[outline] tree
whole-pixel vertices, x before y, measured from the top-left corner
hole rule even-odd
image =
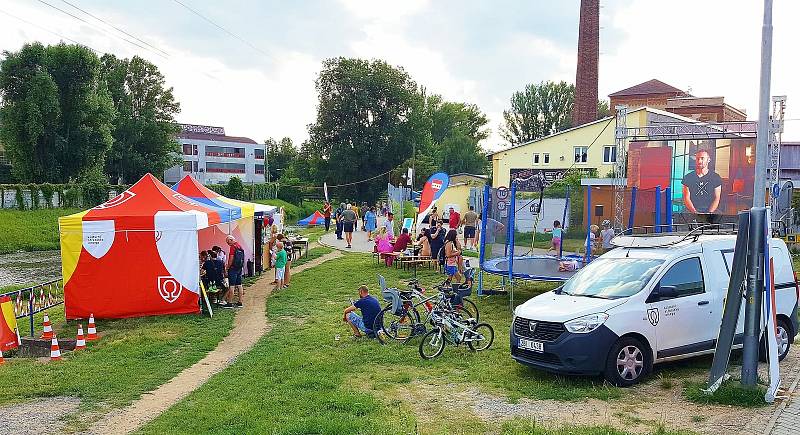
[[[112,124],[115,112],[108,90],[101,79],[99,58],[89,49],[79,45],[58,44],[45,47],[42,43],[25,44],[19,52],[3,52],[4,58],[0,64],[0,139],[5,145],[15,178],[21,182],[50,182],[61,183],[75,180],[85,174],[102,167],[106,154],[112,142]]]
[[[384,189],[388,178],[382,175],[394,169],[411,155],[413,146],[425,146],[430,139],[430,124],[424,115],[424,105],[423,98],[416,84],[403,69],[390,66],[385,61],[341,58],[324,60],[322,70],[316,82],[316,88],[319,94],[319,103],[316,122],[309,127],[310,137],[307,156],[313,155],[318,164],[317,181],[326,181],[332,185],[352,183],[363,180],[367,181],[340,188],[335,194],[339,196],[374,201]]]
[[[286,173],[292,171],[292,165],[298,157],[298,150],[294,147],[292,139],[288,137],[284,137],[279,143],[272,138],[270,138],[265,141],[269,166],[269,180],[277,180],[284,176],[289,176],[294,177],[295,175]]]
[[[440,170],[451,174],[458,173],[471,173],[482,174],[486,173],[487,165],[486,152],[479,146],[479,142],[488,137],[490,131],[483,129],[489,121],[476,105],[444,101],[440,96],[434,95],[427,98],[426,103],[426,114],[431,120],[431,137],[433,144],[432,153]]]
[[[147,173],[162,174],[167,169],[181,162],[179,145],[175,138],[180,129],[173,116],[180,111],[180,105],[175,100],[172,87],[166,89],[164,77],[155,65],[137,56],[130,59],[119,59],[113,55],[107,54],[101,58],[102,72],[112,98],[117,114],[114,124],[114,142],[108,154],[105,167],[108,175],[123,183],[136,181]]]
[[[598,100],[597,107],[597,118],[599,119],[607,117],[613,115],[609,107],[609,101],[604,99],[601,100]]]
[[[501,137],[513,144],[523,143],[553,134],[571,127],[571,115],[574,99],[574,86],[563,81],[557,83],[549,81],[538,84],[528,84],[523,91],[513,92],[511,99],[511,108],[502,113],[506,124],[500,129]]]

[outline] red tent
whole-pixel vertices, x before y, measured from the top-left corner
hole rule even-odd
[[[60,218],[59,224],[64,285],[65,311],[67,319],[85,318],[92,314],[99,318],[117,318],[149,315],[199,313],[198,299],[199,290],[198,231],[221,222],[220,215],[224,210],[200,203],[172,190],[148,173],[134,185],[116,197],[92,209]]]

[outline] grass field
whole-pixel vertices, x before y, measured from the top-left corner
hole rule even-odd
[[[441,358],[431,361],[422,361],[417,352],[417,342],[404,346],[393,345],[383,346],[369,339],[350,340],[349,328],[341,322],[341,313],[361,283],[376,287],[376,273],[384,274],[392,285],[411,274],[371,264],[368,256],[350,255],[343,258],[327,262],[293,278],[292,287],[271,296],[268,302],[268,317],[275,328],[234,364],[140,431],[147,434],[176,433],[396,433],[482,433],[487,432],[552,434],[617,433],[602,427],[572,427],[546,429],[526,420],[488,422],[448,401],[448,395],[464,394],[475,389],[513,402],[522,398],[572,401],[590,398],[613,400],[625,396],[625,391],[607,385],[597,378],[571,378],[552,375],[527,368],[513,361],[508,355],[508,336],[511,317],[506,297],[490,297],[477,301],[483,319],[495,328],[495,342],[488,351],[474,353],[463,347],[447,347]],[[518,302],[549,288],[544,286],[519,287]],[[419,273],[424,283],[436,282],[440,277],[428,271]],[[653,433],[672,433],[654,426]]]
[[[53,250],[59,249],[58,217],[78,212],[78,209],[40,209],[27,211],[11,210],[0,210],[0,253],[6,253],[18,251],[30,251]]]

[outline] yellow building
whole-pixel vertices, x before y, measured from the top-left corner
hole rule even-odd
[[[445,217],[449,215],[449,207],[453,206],[456,211],[463,215],[467,211],[470,204],[480,204],[474,199],[470,201],[471,195],[479,198],[483,193],[483,187],[488,180],[488,176],[462,173],[450,175],[449,184],[446,190],[437,201],[436,205],[441,214]],[[473,188],[475,193],[473,195]]]
[[[595,169],[598,177],[605,177],[612,171],[616,160],[615,133],[615,118],[611,116],[539,139],[510,147],[491,154],[493,179],[491,184],[495,187],[509,186],[511,178],[526,178],[538,173],[543,173],[545,180],[549,182],[559,179],[570,169]],[[696,122],[690,119],[661,110],[645,107],[630,111],[627,115],[627,124],[628,128],[641,127],[659,122]]]

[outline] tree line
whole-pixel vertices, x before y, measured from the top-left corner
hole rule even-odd
[[[161,176],[165,170],[181,162],[180,148],[175,138],[179,130],[174,118],[181,108],[157,67],[142,58],[121,59],[109,53],[100,57],[84,46],[63,43],[47,46],[32,42],[16,52],[4,52],[0,67],[0,141],[4,144],[15,180],[22,183],[133,182],[148,172]],[[385,190],[386,183],[405,184],[406,168],[415,167],[413,184],[418,189],[433,172],[490,174],[491,165],[481,144],[489,137],[488,118],[475,103],[449,101],[416,83],[405,70],[382,61],[339,57],[324,60],[315,84],[319,99],[316,118],[308,127],[308,138],[297,147],[290,138],[266,140],[268,179],[286,186],[317,185],[327,182],[334,196],[373,201]],[[500,129],[501,136],[513,145],[543,137],[570,127],[575,86],[562,82],[541,82],[514,93]],[[600,116],[608,115],[608,103],[598,102]]]

